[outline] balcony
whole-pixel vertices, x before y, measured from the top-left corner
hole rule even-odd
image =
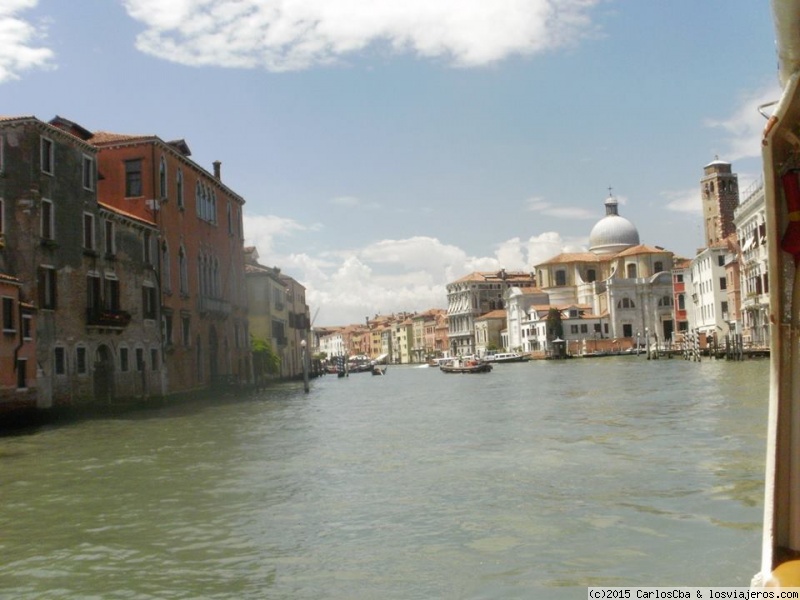
[[[89,307],[87,310],[87,326],[94,327],[116,329],[121,330],[128,326],[131,320],[131,314],[126,311]]]
[[[231,303],[220,299],[207,296],[200,296],[198,299],[198,309],[202,316],[206,314],[217,317],[226,317],[230,315],[232,310]]]

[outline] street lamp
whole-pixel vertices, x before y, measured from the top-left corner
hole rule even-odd
[[[636,355],[638,356],[640,352],[640,336],[641,334],[639,330],[637,330],[636,337]]]
[[[304,391],[307,393],[309,392],[309,384],[308,367],[306,347],[307,345],[305,338],[300,342],[301,348],[301,354],[303,370]]]

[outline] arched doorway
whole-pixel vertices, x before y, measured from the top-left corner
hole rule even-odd
[[[218,353],[219,347],[216,329],[212,324],[209,329],[209,370],[210,380],[212,384],[217,381],[218,373]]]
[[[94,394],[95,403],[109,404],[113,401],[114,395],[114,366],[113,353],[107,345],[101,345],[96,349],[93,374]]]

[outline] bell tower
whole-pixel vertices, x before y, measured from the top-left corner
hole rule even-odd
[[[715,160],[704,167],[704,174],[701,180],[701,193],[703,208],[705,243],[707,247],[717,244],[735,231],[733,219],[735,209],[739,203],[738,176],[732,172],[731,165],[715,156]]]

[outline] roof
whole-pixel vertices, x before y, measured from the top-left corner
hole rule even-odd
[[[476,321],[481,320],[501,319],[505,319],[507,315],[505,310],[494,310],[486,313],[475,319]]]
[[[505,271],[505,268],[499,271],[485,272],[473,272],[457,280],[452,283],[459,283],[473,281],[479,282],[494,281],[498,281],[513,282],[518,280],[533,281],[532,273],[522,272]]]
[[[544,266],[558,264],[565,264],[579,262],[601,262],[602,258],[592,252],[585,252],[581,253],[562,253],[536,266]]]
[[[619,257],[646,254],[658,253],[661,254],[672,254],[667,250],[661,248],[645,245],[647,244],[638,244],[638,245],[625,249],[615,256]]]

